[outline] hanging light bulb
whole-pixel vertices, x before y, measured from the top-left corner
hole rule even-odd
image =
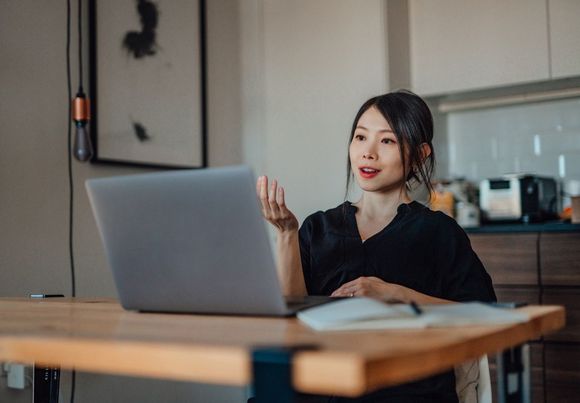
[[[89,133],[90,109],[89,99],[84,94],[82,87],[80,87],[73,101],[73,119],[75,123],[75,134],[74,149],[73,153],[75,158],[79,161],[84,162],[88,161],[93,156],[93,149]]]

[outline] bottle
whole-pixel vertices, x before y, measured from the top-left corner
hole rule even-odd
[[[480,223],[480,213],[478,207],[471,203],[459,201],[456,205],[456,220],[459,225],[464,228],[472,228],[479,227]]]

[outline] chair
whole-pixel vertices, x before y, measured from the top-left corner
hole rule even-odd
[[[492,403],[491,382],[487,356],[483,356],[478,360],[472,360],[455,367],[456,387],[457,395],[460,403]]]

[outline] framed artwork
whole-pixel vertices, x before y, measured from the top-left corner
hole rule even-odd
[[[205,28],[205,0],[89,0],[90,93],[91,101],[91,134],[94,150],[93,162],[165,168],[198,168],[207,166]]]

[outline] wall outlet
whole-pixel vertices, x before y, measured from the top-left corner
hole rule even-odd
[[[17,389],[25,389],[26,385],[25,370],[25,365],[12,363],[7,367],[7,387]]]

